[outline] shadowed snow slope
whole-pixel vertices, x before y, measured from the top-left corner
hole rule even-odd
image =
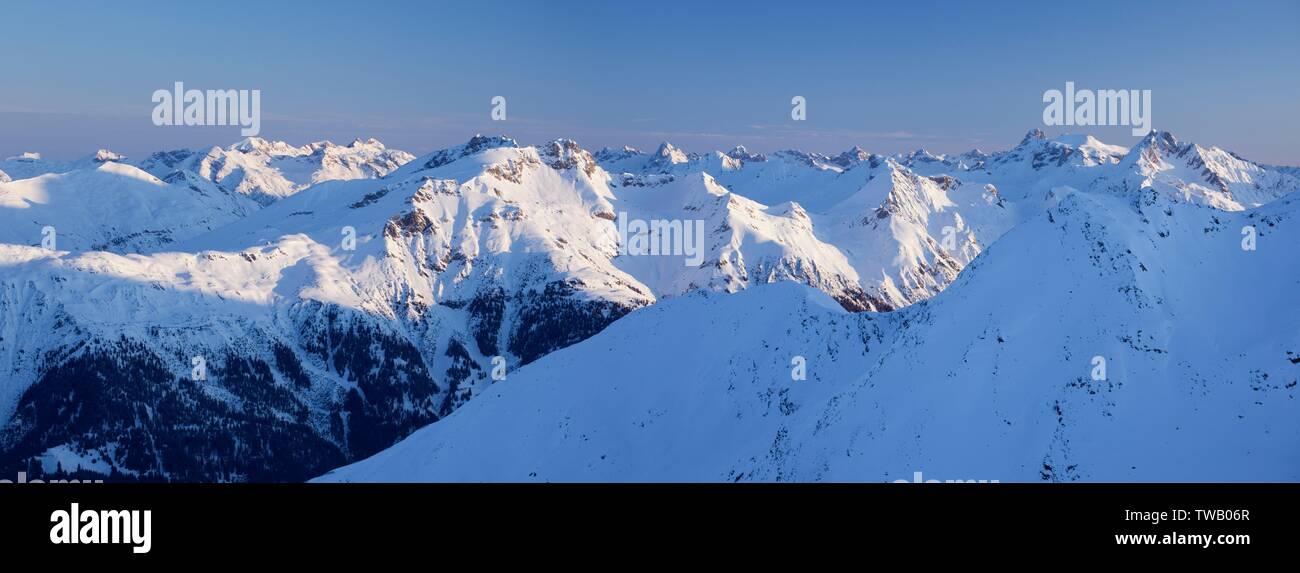
[[[786,283],[726,296],[698,293],[638,311],[592,338],[526,366],[444,420],[422,429],[378,455],[322,476],[321,481],[847,480],[891,481],[922,472],[928,478],[1015,481],[1300,480],[1300,432],[1296,382],[1300,374],[1300,304],[1294,295],[1300,280],[1293,247],[1300,241],[1296,196],[1256,210],[1233,213],[1177,202],[1151,190],[1129,197],[1069,192],[1002,238],[974,261],[950,288],[932,299],[890,314],[847,313],[820,292]],[[1258,231],[1257,251],[1242,250],[1240,230],[1249,224]],[[807,380],[791,380],[794,357],[806,359]],[[1096,379],[1098,360],[1105,360],[1104,380]]]

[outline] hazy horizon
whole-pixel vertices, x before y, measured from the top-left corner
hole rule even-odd
[[[225,3],[218,12],[185,3],[161,12],[138,6],[22,1],[6,7],[16,25],[0,38],[7,87],[0,91],[0,158],[31,150],[53,159],[72,159],[106,147],[133,157],[164,149],[226,146],[243,138],[236,127],[157,127],[150,122],[150,94],[182,80],[189,89],[261,89],[263,138],[294,143],[376,138],[386,145],[418,154],[462,143],[475,133],[506,134],[526,144],[570,137],[589,149],[627,145],[651,151],[663,140],[689,151],[725,150],[739,144],[759,153],[794,148],[830,154],[858,145],[870,151],[889,154],[925,148],[938,153],[1009,149],[1030,129],[1094,135],[1110,144],[1130,146],[1138,140],[1126,127],[1059,128],[1042,125],[1043,93],[1071,82],[1088,89],[1150,89],[1155,127],[1188,141],[1218,146],[1263,163],[1300,165],[1300,79],[1294,59],[1300,52],[1300,4],[1278,1],[1224,10],[1209,3],[1095,4],[1069,12],[1046,8],[830,3],[813,8],[772,3],[676,3],[673,9],[557,2],[540,5],[493,1],[472,6],[403,2],[369,5],[363,17],[328,3]],[[807,121],[791,121],[791,97],[807,98]],[[507,97],[507,121],[492,121],[490,99]],[[1205,31],[1207,17],[1219,25]]]

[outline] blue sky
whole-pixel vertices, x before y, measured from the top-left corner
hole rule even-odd
[[[505,133],[528,144],[568,136],[589,148],[628,145],[650,149],[665,139],[694,152],[742,144],[760,152],[792,147],[832,153],[856,144],[881,153],[926,147],[939,152],[1010,148],[1031,128],[1062,132],[1042,125],[1043,92],[1073,81],[1082,89],[1152,89],[1154,126],[1184,139],[1226,147],[1258,161],[1300,165],[1300,2],[1095,2],[1064,5],[1035,2],[793,2],[666,1],[280,2],[5,2],[0,49],[0,157],[31,150],[66,159],[107,147],[130,155],[183,146],[225,145],[240,139],[237,129],[156,127],[150,122],[151,93],[183,80],[190,89],[261,89],[264,137],[295,143],[373,137],[417,153],[461,143],[476,132]],[[1132,144],[1128,128],[1110,127],[1088,131],[1113,144]],[[507,97],[508,121],[490,121],[490,99],[498,94]],[[790,121],[790,98],[807,98],[807,122]]]

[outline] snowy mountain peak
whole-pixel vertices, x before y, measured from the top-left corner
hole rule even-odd
[[[941,162],[945,160],[944,155],[937,155],[924,148],[919,148],[909,154],[902,156],[906,164],[910,165],[919,162],[923,162],[927,163],[934,162]]]
[[[162,180],[151,174],[142,170],[135,166],[110,160],[105,160],[94,170],[106,173],[110,173],[122,177],[127,177],[157,185],[162,185],[166,184]]]
[[[793,163],[802,165],[813,169],[822,170],[830,168],[830,158],[818,153],[808,152],[795,149],[778,150],[771,155],[775,158],[780,158]]]
[[[764,154],[750,153],[744,145],[737,145],[725,154],[728,157],[743,162],[760,162],[768,160]]]
[[[1122,155],[1129,150],[1121,146],[1110,145],[1103,142],[1091,135],[1077,134],[1063,134],[1051,140],[1055,142],[1077,148],[1092,148]]]
[[[829,160],[829,162],[842,168],[847,169],[870,159],[871,155],[869,152],[859,146],[856,145],[851,148],[837,155]]]
[[[642,154],[638,149],[628,146],[624,146],[620,149],[614,149],[606,146],[593,155],[598,162],[614,162],[623,160],[640,155]]]
[[[228,149],[235,151],[247,152],[261,149],[265,147],[269,144],[265,139],[258,137],[247,137],[229,146]]]
[[[1133,147],[1131,153],[1138,158],[1146,158],[1150,160],[1160,157],[1172,155],[1179,155],[1186,151],[1185,146],[1181,146],[1173,134],[1167,131],[1152,130],[1137,144]]]
[[[559,170],[577,168],[583,171],[590,177],[594,177],[599,169],[595,158],[572,139],[560,138],[538,147],[539,156],[552,168]]]
[[[667,166],[686,163],[690,160],[686,153],[678,149],[665,140],[658,148],[654,155],[652,162],[658,166]]]
[[[273,141],[258,137],[248,137],[226,148],[227,151],[249,154],[259,154],[275,157],[291,157],[315,155],[341,154],[355,152],[383,152],[387,149],[381,142],[373,138],[364,139],[356,138],[346,147],[327,140],[311,142],[301,146],[295,146],[283,141]]]
[[[1135,165],[1146,171],[1158,171],[1165,170],[1168,166],[1166,162],[1171,159],[1176,159],[1191,151],[1194,146],[1181,144],[1170,132],[1153,130],[1136,143],[1124,158],[1126,164]]]
[[[1123,161],[1132,185],[1154,188],[1169,195],[1206,204],[1224,210],[1240,210],[1268,203],[1300,188],[1300,179],[1293,174],[1280,170],[1272,170],[1217,147],[1206,147],[1190,142],[1180,142],[1169,132],[1153,130],[1130,151]]]
[[[115,162],[119,162],[124,160],[127,157],[107,149],[99,149],[95,154],[92,159],[95,163]]]
[[[1048,141],[1048,145],[1063,147],[1069,149],[1070,159],[1081,165],[1087,166],[1116,163],[1122,160],[1129,151],[1126,147],[1107,144],[1090,135],[1068,134],[1063,134]]]
[[[962,160],[972,162],[971,168],[995,172],[1016,178],[1032,176],[1028,173],[1021,174],[1015,173],[1026,168],[1033,173],[1032,178],[1042,182],[1042,172],[1049,169],[1061,169],[1067,172],[1072,170],[1119,162],[1127,150],[1118,146],[1107,145],[1090,136],[1064,135],[1050,140],[1041,129],[1036,128],[1029,131],[1017,146],[1010,150],[988,155],[986,160],[976,159]]]
[[[970,170],[982,168],[985,162],[992,156],[978,148],[976,148],[951,158],[951,160],[958,169],[965,170]]]
[[[385,149],[384,144],[375,138],[368,138],[364,140],[357,138],[348,146],[352,148],[365,147],[371,147],[381,149]]]
[[[298,155],[309,153],[310,147],[301,148],[293,146],[283,141],[271,141],[258,137],[248,137],[228,147],[227,150],[248,153],[260,153],[270,155]]]
[[[490,136],[486,136],[477,134],[464,145],[464,149],[469,153],[475,153],[482,150],[505,147],[518,147],[517,141],[504,135]]]
[[[319,182],[383,177],[412,160],[414,156],[403,151],[388,149],[374,139],[345,147],[324,140],[297,147],[281,141],[271,141],[252,136],[225,148],[215,146],[203,151],[185,149],[153,153],[137,165],[160,179],[169,179],[173,172],[190,171],[228,191],[248,196],[261,205],[269,204]]]
[[[1035,140],[1046,140],[1046,135],[1040,128],[1035,128],[1030,130],[1029,130],[1022,140],[1019,145],[1024,146]]]
[[[506,148],[519,148],[518,144],[515,140],[503,135],[493,136],[485,136],[477,133],[464,144],[457,146],[433,152],[410,163],[419,166],[413,171],[416,172],[438,168],[489,149]]]

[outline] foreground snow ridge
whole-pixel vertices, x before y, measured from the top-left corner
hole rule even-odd
[[[891,314],[848,313],[822,293],[789,282],[756,288],[730,297],[699,293],[635,312],[596,336],[526,366],[450,416],[368,459],[329,473],[320,481],[897,481],[923,475],[993,481],[1292,481],[1300,478],[1300,431],[1295,381],[1300,372],[1300,306],[1294,296],[1300,273],[1290,248],[1299,239],[1296,198],[1253,212],[1229,214],[1173,202],[1150,192],[1129,199],[1074,193],[1012,231],[972,263],[954,285],[935,298]],[[1248,223],[1265,229],[1278,248],[1247,253],[1240,250],[1237,230]],[[791,361],[796,355],[807,360],[807,380],[791,380]],[[1094,354],[1110,364],[1106,381],[1090,377]]]

